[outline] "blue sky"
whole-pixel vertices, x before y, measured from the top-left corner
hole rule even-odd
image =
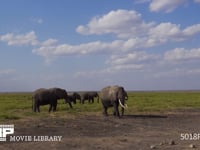
[[[105,86],[118,84],[123,86],[128,90],[177,90],[200,89],[199,81],[200,77],[200,19],[198,15],[200,12],[200,0],[128,0],[124,1],[120,0],[50,0],[46,1],[24,0],[2,0],[0,7],[0,17],[1,21],[0,28],[0,91],[32,91],[38,88],[61,87],[69,91],[90,90],[99,90]]]

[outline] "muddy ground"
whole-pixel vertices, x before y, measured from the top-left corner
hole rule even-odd
[[[72,150],[92,150],[97,149],[102,150],[121,150],[119,149],[128,150],[132,149],[139,150],[157,149],[166,150],[181,150],[194,149],[190,147],[196,147],[195,149],[200,149],[200,138],[189,140],[181,140],[181,135],[183,132],[187,139],[187,134],[200,134],[200,110],[181,110],[159,114],[143,114],[127,115],[120,119],[111,116],[105,117],[101,115],[96,115],[92,114],[90,115],[66,118],[57,118],[53,115],[49,117],[36,120],[31,120],[17,121],[15,124],[15,136],[30,135],[42,136],[44,135],[55,136],[57,135],[62,136],[62,140],[58,142],[10,142],[7,136],[7,142],[0,142],[0,149],[5,150],[10,150],[14,149],[18,150],[30,150],[34,149],[47,150],[63,149]]]

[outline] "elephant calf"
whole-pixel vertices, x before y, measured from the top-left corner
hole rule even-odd
[[[59,88],[53,88],[47,89],[41,88],[34,91],[33,96],[33,111],[36,112],[40,112],[40,105],[48,105],[48,104],[50,105],[49,110],[49,112],[51,112],[53,108],[53,111],[56,111],[57,104],[57,100],[60,99],[66,99],[68,102],[67,97],[68,97],[66,90]],[[71,103],[69,101],[68,104],[69,102],[70,107],[72,107]]]
[[[74,102],[72,103],[76,104],[76,99],[80,99],[80,95],[76,92],[72,93],[74,94],[68,94],[68,97],[69,98],[65,99],[65,103]]]
[[[87,91],[89,92],[84,92],[80,94],[81,98],[80,101],[83,105],[84,103],[85,102],[83,101],[88,100],[89,103],[94,103],[94,98],[97,98],[97,102],[99,103],[99,96],[97,92],[93,91]]]
[[[100,93],[100,98],[103,106],[104,112],[103,112],[106,116],[108,115],[107,110],[110,107],[114,107],[114,110],[113,115],[120,117],[120,112],[119,114],[118,106],[120,105],[122,109],[122,117],[124,114],[124,108],[128,107],[125,104],[125,100],[129,99],[128,98],[127,92],[125,91],[123,87],[119,86],[108,86],[104,88],[103,88]]]

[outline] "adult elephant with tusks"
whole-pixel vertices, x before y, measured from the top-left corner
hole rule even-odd
[[[57,105],[57,100],[60,99],[66,99],[68,101],[68,97],[66,90],[59,88],[51,88],[49,89],[41,88],[34,91],[33,95],[32,99],[33,97],[33,111],[36,112],[40,112],[40,105],[49,105],[47,104],[51,105],[49,107],[49,112],[51,112],[53,108],[53,111],[56,111]],[[72,108],[71,102],[68,102],[70,104],[68,105]]]
[[[124,108],[127,108],[127,105],[125,104],[125,100],[128,100],[128,96],[127,93],[122,86],[117,86],[118,85],[114,86],[108,86],[102,89],[100,93],[100,98],[103,106],[104,112],[103,110],[104,115],[108,116],[107,109],[110,107],[114,107],[114,110],[113,115],[116,116],[120,117],[120,115],[118,107],[120,104],[121,108],[121,114],[122,112],[121,116],[125,115],[124,114]]]

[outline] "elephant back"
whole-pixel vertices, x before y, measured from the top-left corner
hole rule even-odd
[[[68,95],[66,90],[65,89],[57,88],[50,88],[49,91],[53,97],[54,95],[56,99],[67,99],[67,97]]]
[[[37,97],[37,99],[44,95],[47,91],[48,90],[44,88],[40,88],[36,90],[33,92],[33,98],[36,99]]]

